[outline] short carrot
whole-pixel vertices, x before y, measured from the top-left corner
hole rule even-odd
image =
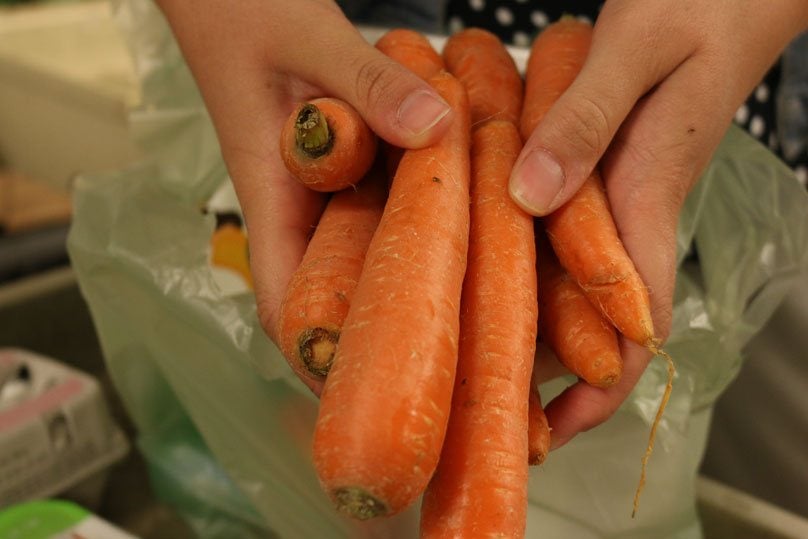
[[[615,328],[586,297],[578,285],[560,265],[540,227],[537,231],[537,253],[539,272],[542,278],[539,287],[539,303],[542,316],[539,322],[539,329],[542,341],[552,349],[558,359],[570,372],[594,386],[604,388],[614,385],[622,375],[622,359]]]
[[[479,28],[468,28],[449,36],[442,53],[448,70],[462,82],[468,91],[471,108],[472,127],[490,119],[503,119],[518,125],[522,108],[523,92],[523,83],[514,61],[501,41],[495,34]]]
[[[531,377],[529,398],[528,403],[528,465],[539,465],[544,462],[550,450],[551,438],[551,433],[546,415],[543,408],[534,369]]]
[[[460,297],[467,256],[469,223],[469,108],[463,85],[446,72],[429,79],[432,85],[454,110],[453,120],[441,140],[430,147],[405,152],[392,183],[384,213],[369,247],[364,267],[341,333],[339,346],[323,390],[314,434],[313,459],[321,484],[340,510],[358,519],[395,514],[415,502],[423,492],[436,467],[446,431],[458,352]]]
[[[528,459],[528,397],[536,343],[536,322],[538,314],[533,219],[516,205],[508,195],[508,177],[523,145],[518,130],[513,123],[501,119],[487,122],[472,132],[471,222],[468,261],[461,304],[460,350],[448,429],[439,464],[425,494],[421,510],[421,538],[486,537],[522,537],[526,526]]]
[[[309,243],[301,263],[290,280],[280,312],[278,329],[279,345],[285,357],[296,373],[318,392],[330,368],[339,338],[341,327],[347,313],[363,265],[366,252],[382,214],[386,195],[386,184],[379,169],[371,169],[367,177],[354,189],[347,189],[334,194],[328,202]]]
[[[365,176],[375,160],[377,145],[377,138],[356,110],[347,103],[335,98],[318,98],[298,106],[289,117],[283,126],[280,138],[280,152],[287,170],[304,185],[315,191],[334,192],[356,184]]]

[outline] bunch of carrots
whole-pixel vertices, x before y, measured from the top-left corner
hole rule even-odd
[[[376,43],[377,48],[428,81],[453,108],[453,121],[444,137],[431,147],[406,151],[379,143],[354,109],[339,100],[324,97],[301,105],[290,117],[281,135],[281,152],[289,172],[314,190],[333,192],[285,297],[279,322],[280,348],[296,372],[322,397],[314,435],[313,460],[322,485],[338,509],[360,520],[399,513],[422,496],[421,537],[523,537],[526,522],[528,465],[541,463],[549,451],[550,433],[533,375],[537,339],[544,341],[571,372],[592,385],[605,388],[618,382],[622,369],[618,332],[658,354],[647,289],[621,244],[597,170],[570,202],[540,222],[522,211],[508,196],[508,177],[528,135],[576,76],[588,52],[592,29],[587,23],[565,18],[544,30],[533,44],[524,81],[500,39],[485,30],[468,29],[451,36],[440,55],[423,35],[409,30],[391,30]],[[643,462],[641,486],[653,442],[655,423]],[[670,393],[670,380],[657,419]]]

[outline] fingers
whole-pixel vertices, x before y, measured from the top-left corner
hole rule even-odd
[[[706,166],[730,122],[735,109],[735,100],[715,87],[711,70],[695,56],[683,64],[651,93],[642,99],[630,114],[602,161],[601,169],[616,226],[627,251],[648,288],[657,337],[664,339],[669,332],[675,279],[676,232],[680,210],[689,191]]]
[[[248,232],[251,271],[253,276],[258,314],[262,326],[273,342],[278,342],[277,328],[280,308],[288,283],[301,260],[326,201],[325,196],[308,189],[287,172],[274,143],[263,145],[258,141],[275,141],[286,116],[280,101],[287,101],[282,97],[265,92],[256,96],[268,109],[261,122],[255,125],[243,123],[238,132],[220,129],[219,134],[223,153],[243,211]],[[248,108],[252,108],[246,99]]]
[[[433,143],[443,134],[451,119],[451,108],[429,84],[369,44],[348,21],[343,20],[322,33],[316,54],[301,58],[296,65],[302,75],[327,91],[351,103],[379,136],[396,146],[410,148],[422,147]]]
[[[647,2],[632,10],[620,9],[620,2],[606,4],[595,27],[589,53],[578,77],[547,113],[527,141],[511,176],[510,191],[515,201],[527,211],[535,215],[544,215],[559,207],[575,193],[605,152],[618,129],[639,98],[669,74],[693,52],[693,45],[683,40],[685,36],[671,35],[676,25],[661,24],[670,22],[650,12],[659,8]]]
[[[712,90],[710,70],[694,59],[683,64],[652,92],[640,100],[627,118],[604,157],[601,168],[615,220],[622,239],[643,280],[648,286],[657,338],[665,339],[670,329],[675,276],[676,234],[679,211],[689,190],[707,163],[731,119],[734,109],[730,100]],[[546,414],[552,430],[552,448],[559,448],[577,434],[590,429],[607,420],[619,407],[632,390],[647,366],[651,354],[640,346],[621,338],[624,371],[620,382],[612,388],[599,389],[582,382],[576,383],[548,404]],[[700,100],[691,98],[694,94],[706,97]]]
[[[621,352],[625,363],[620,381],[614,386],[604,389],[592,386],[583,381],[579,381],[568,388],[546,405],[545,412],[551,431],[551,450],[555,450],[569,442],[574,436],[597,426],[609,419],[630,394],[646,367],[651,356],[649,352],[637,344],[621,339]]]

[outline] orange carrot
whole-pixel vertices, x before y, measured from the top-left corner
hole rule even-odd
[[[544,115],[572,82],[579,72],[589,51],[592,29],[589,24],[572,18],[564,18],[552,24],[540,33],[533,43],[528,60],[525,79],[525,98],[520,119],[520,130],[523,140],[527,140]]]
[[[375,44],[376,48],[414,73],[422,79],[427,80],[444,70],[445,66],[442,58],[424,35],[416,31],[408,29],[392,29],[384,34]],[[383,142],[382,146],[389,177],[393,177],[403,154],[404,149]]]
[[[445,68],[442,58],[432,46],[428,39],[422,34],[414,30],[398,28],[388,31],[376,42],[375,47],[386,55],[399,63],[426,81],[436,75]]]
[[[443,50],[443,57],[449,71],[462,81],[467,90],[471,107],[471,118],[473,127],[489,119],[503,119],[518,125],[522,108],[523,90],[522,79],[511,56],[499,38],[493,33],[477,28],[469,28],[454,34],[448,39]]]
[[[543,463],[549,453],[551,440],[551,433],[548,422],[542,404],[534,369],[533,373],[531,377],[529,398],[528,403],[528,463],[531,465],[539,465]]]
[[[460,296],[466,264],[469,223],[469,109],[464,87],[448,73],[439,74],[429,81],[454,110],[454,118],[444,137],[432,147],[406,151],[397,170],[380,224],[372,240],[355,294],[343,327],[337,354],[324,387],[314,434],[313,460],[322,485],[340,510],[358,519],[395,514],[411,504],[422,494],[436,467],[447,425],[458,352]]]
[[[328,203],[313,234],[300,265],[292,276],[282,304],[278,327],[279,345],[284,355],[297,374],[318,393],[333,360],[342,324],[347,314],[353,293],[360,275],[366,251],[380,219],[385,202],[386,186],[378,170],[372,169],[368,176],[354,189],[347,189],[334,194]]]
[[[644,346],[656,346],[648,292],[619,238],[599,174],[596,169],[569,202],[545,218],[547,234],[562,265],[575,279],[593,304],[628,338]],[[525,104],[521,121],[522,138],[527,138],[547,111],[575,79],[587,55],[591,38],[591,25],[576,19],[563,19],[545,29],[534,42],[528,63]]]
[[[591,385],[604,388],[616,384],[622,373],[622,359],[614,326],[591,304],[575,281],[563,270],[545,237],[542,229],[537,231],[537,252],[539,272],[542,277],[539,287],[539,303],[542,314],[539,324],[542,340],[553,350],[559,361],[573,373]]]
[[[528,396],[536,343],[536,323],[538,314],[533,220],[510,199],[507,188],[509,174],[523,146],[518,130],[510,121],[493,120],[474,130],[472,137],[471,222],[467,271],[463,286],[459,359],[448,429],[439,464],[424,497],[421,512],[421,538],[486,537],[522,537],[526,522],[528,461]]]
[[[333,98],[318,98],[302,104],[290,115],[282,129],[280,140],[280,150],[285,166],[292,175],[312,190],[326,192],[337,191],[358,183],[371,167],[376,156],[377,138],[356,110],[346,102]]]

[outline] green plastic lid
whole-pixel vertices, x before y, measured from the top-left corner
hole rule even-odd
[[[88,511],[73,503],[60,500],[43,500],[24,503],[12,506],[0,512],[0,536],[4,539],[48,539],[56,534],[70,529],[90,515]]]

